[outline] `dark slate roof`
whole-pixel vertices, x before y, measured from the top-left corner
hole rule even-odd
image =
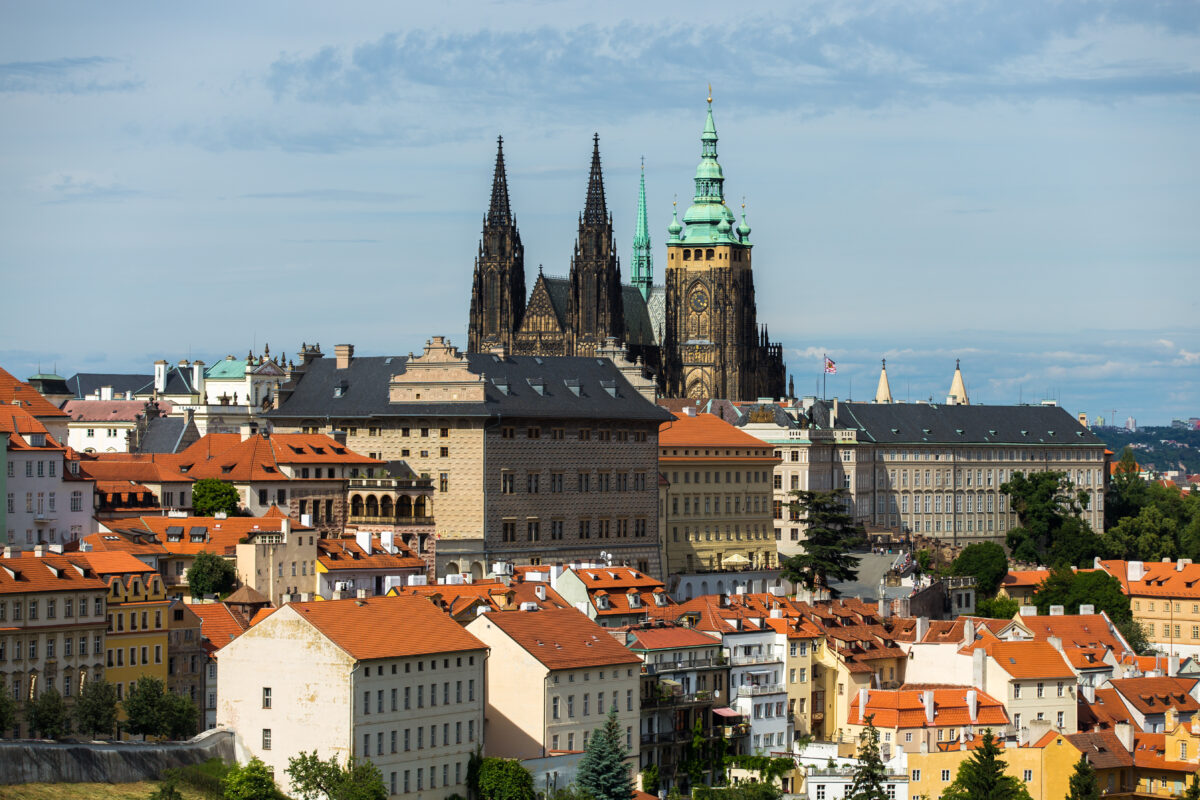
[[[189,421],[183,417],[162,416],[153,418],[148,421],[146,430],[140,440],[137,452],[142,453],[178,453]]]
[[[622,293],[623,313],[625,324],[626,345],[656,345],[656,339],[649,312],[646,302],[637,287],[628,285],[622,285]]]
[[[940,405],[924,403],[887,404],[839,402],[837,421],[839,426],[858,429],[860,438],[879,443],[1008,444],[1071,446],[1102,446],[1103,442],[1059,406],[1026,406]]]
[[[544,282],[553,308],[561,325],[565,330],[567,326],[570,290],[569,278],[539,276]]]
[[[76,399],[83,399],[89,395],[98,393],[102,387],[111,386],[115,396],[123,395],[126,391],[136,393],[144,386],[153,383],[153,375],[132,374],[78,373],[67,380],[68,389],[75,394]]]
[[[336,359],[322,357],[310,363],[286,401],[266,416],[277,419],[390,416],[488,416],[599,419],[628,419],[664,422],[672,418],[669,414],[641,396],[608,359],[580,357],[497,356],[486,354],[466,354],[469,372],[486,376],[485,402],[390,404],[387,390],[392,375],[404,373],[407,357],[355,357],[344,371],[336,369]],[[578,395],[567,383],[578,386]],[[534,386],[542,386],[541,394]]]

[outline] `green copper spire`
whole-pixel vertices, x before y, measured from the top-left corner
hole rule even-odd
[[[644,299],[648,299],[652,287],[653,279],[652,259],[645,191],[644,157],[642,162],[635,233],[633,238],[632,283],[640,292]]]
[[[736,238],[732,234],[735,218],[724,202],[723,188],[724,178],[722,169],[717,159],[717,135],[712,113],[712,98],[710,89],[705,125],[701,136],[702,150],[700,163],[697,168],[694,180],[695,187],[693,204],[685,214],[684,221],[686,228],[683,238],[683,243],[735,242]]]

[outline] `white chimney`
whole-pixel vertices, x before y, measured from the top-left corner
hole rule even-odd
[[[864,687],[859,690],[858,697],[859,714],[858,714],[860,721],[865,721],[866,717],[866,710],[869,699],[869,689]]]
[[[1050,616],[1064,616],[1064,606],[1060,605],[1051,605],[1049,609]]]
[[[1020,606],[1019,613],[1021,617],[1032,617],[1037,616],[1038,612],[1036,606],[1028,605]]]
[[[1095,703],[1095,696],[1096,688],[1092,685],[1082,685],[1080,688],[1083,695],[1087,702],[1091,703]]]
[[[976,689],[969,689],[966,694],[966,698],[969,714],[969,719],[972,724],[977,723],[978,697],[978,693]]]
[[[1064,653],[1062,639],[1059,637],[1049,636],[1046,641],[1060,653]]]
[[[922,616],[916,618],[915,639],[916,642],[922,642],[927,634],[929,626],[929,618]]]
[[[539,583],[534,586],[535,595],[540,601],[545,601],[547,597],[547,591],[545,583]]]
[[[964,631],[963,644],[968,645],[974,642],[975,638],[975,627],[973,621],[969,619],[967,619],[964,624]]]
[[[109,401],[113,400],[113,387],[109,386],[102,386],[100,389],[100,401]]]
[[[157,393],[164,393],[166,388],[167,372],[168,363],[165,360],[161,359],[154,363],[154,391]]]
[[[205,381],[205,364],[202,360],[198,360],[192,363],[192,383],[193,391],[198,395],[200,404],[204,404],[206,400]]]
[[[1183,658],[1183,654],[1169,654],[1167,657],[1167,673],[1168,677],[1176,677],[1178,673],[1178,669]]]
[[[356,589],[356,597],[359,599],[367,599],[368,595],[367,589],[363,588]]]
[[[923,698],[927,723],[932,725],[934,721],[934,694],[933,690],[925,690],[923,693]]]
[[[1125,749],[1132,754],[1134,751],[1134,739],[1132,725],[1128,722],[1117,722],[1114,726],[1114,733]]]
[[[697,413],[696,407],[693,405],[685,405],[682,409],[683,415],[689,417],[695,417]]]
[[[1093,604],[1081,604],[1079,610],[1079,615],[1095,615],[1095,608]]]
[[[1144,577],[1145,573],[1144,563],[1141,561],[1129,561],[1127,564],[1127,580],[1132,581],[1136,581],[1140,580]]]
[[[387,552],[393,554],[396,552],[395,541],[395,535],[394,531],[385,531],[380,534],[382,548]]]
[[[372,536],[370,531],[356,531],[355,538],[356,542],[366,555],[372,555]]]

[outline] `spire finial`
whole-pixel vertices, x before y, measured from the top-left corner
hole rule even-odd
[[[883,368],[886,369],[886,358],[882,358],[884,359],[881,359]]]
[[[956,370],[959,369],[960,369],[960,359],[957,359],[956,357]]]
[[[711,82],[709,82],[708,85],[707,103],[711,106],[712,102],[712,93]]]

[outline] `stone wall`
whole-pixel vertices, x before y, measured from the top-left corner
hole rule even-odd
[[[0,742],[0,784],[101,782],[124,783],[158,779],[164,770],[202,763],[215,757],[229,763],[235,762],[235,745],[233,732],[227,729],[214,729],[201,734],[190,741],[181,743],[153,743],[131,742],[105,743],[59,743],[25,740]]]

